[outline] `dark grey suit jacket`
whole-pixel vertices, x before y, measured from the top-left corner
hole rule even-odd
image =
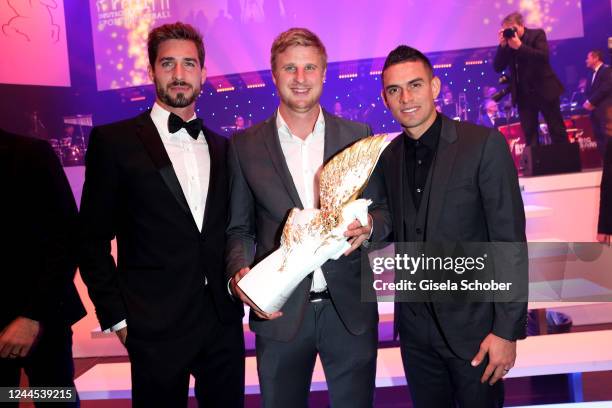
[[[425,242],[525,242],[525,214],[516,171],[506,141],[498,131],[464,122],[457,122],[443,116],[442,129],[435,161],[432,165],[431,187],[426,214]],[[501,303],[450,303],[434,303],[434,309],[444,335],[454,352],[467,359],[472,358],[478,350],[479,344],[489,332],[509,340],[524,338],[526,333],[527,302]],[[404,225],[417,215],[408,195],[402,194],[405,174],[404,163],[404,136],[398,136],[381,155],[379,164],[382,165],[393,226],[393,237],[396,242],[409,242]],[[524,273],[528,270],[521,266],[504,265],[512,273]],[[396,323],[399,316],[396,310]]]
[[[276,126],[276,114],[265,121],[233,136],[230,142],[228,157],[230,180],[230,216],[227,231],[227,270],[228,278],[244,267],[252,266],[278,247],[283,226],[289,212],[293,207],[303,208],[302,204],[283,155]],[[351,333],[360,334],[378,323],[377,303],[361,302],[361,286],[360,249],[347,256],[343,256],[335,261],[329,261],[323,265],[322,269],[335,306],[344,324]],[[251,313],[250,328],[259,335],[281,341],[289,341],[294,337],[301,324],[311,284],[311,278],[307,277],[299,285],[282,309],[284,316],[272,321],[263,321]],[[337,118],[324,111],[325,128],[324,161],[328,160],[335,154],[356,141],[371,134],[371,129],[367,125]],[[373,241],[388,234],[389,228],[388,211],[382,208],[384,201],[382,184],[372,178],[363,195],[373,200],[370,210],[374,224]]]
[[[598,120],[603,121],[605,120],[605,111],[607,107],[612,106],[612,67],[603,64],[598,71],[592,84],[589,80],[586,92],[586,96],[590,103],[596,107],[595,113]]]

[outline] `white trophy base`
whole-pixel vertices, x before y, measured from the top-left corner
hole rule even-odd
[[[368,214],[367,210],[370,200],[359,199],[349,203],[343,208],[342,223],[332,231],[331,236],[325,244],[319,239],[308,236],[298,245],[294,246],[289,253],[285,254],[285,248],[281,247],[262,260],[249,271],[237,284],[240,288],[259,309],[266,313],[272,313],[280,310],[302,280],[309,274],[320,267],[330,259],[338,259],[350,246],[343,234],[349,224],[356,219],[363,225],[368,225]],[[310,210],[296,210],[293,220],[293,225],[304,225],[314,218],[319,210],[308,209]]]

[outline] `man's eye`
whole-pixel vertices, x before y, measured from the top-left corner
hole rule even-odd
[[[414,83],[413,85],[412,83],[412,88],[417,89],[415,88],[419,88],[423,85],[420,83]]]
[[[391,95],[395,94],[397,92],[397,88],[391,88],[387,90],[387,93]]]

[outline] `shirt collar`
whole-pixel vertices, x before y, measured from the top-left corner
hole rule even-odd
[[[160,105],[156,101],[152,108],[150,115],[161,136],[165,135],[169,136],[171,135],[168,130],[168,120],[171,112],[165,109]],[[190,121],[196,118],[196,113],[187,121]]]
[[[280,137],[284,137],[283,136],[291,138],[294,137],[291,132],[287,124],[281,114],[279,109],[277,109],[276,120],[276,126]],[[325,126],[325,122],[323,112],[321,107],[319,105],[319,113],[312,133],[317,133],[315,132]]]
[[[435,150],[437,146],[441,134],[442,122],[442,115],[437,112],[435,121],[433,123],[418,140],[421,144],[431,149],[431,150]],[[416,146],[417,140],[410,138],[404,131],[404,135],[407,141],[408,141],[407,146]]]
[[[600,62],[599,65],[596,66],[594,70],[594,73],[597,73],[598,71],[604,64],[603,62]]]

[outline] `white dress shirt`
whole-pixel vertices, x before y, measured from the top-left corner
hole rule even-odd
[[[280,145],[286,162],[304,209],[319,208],[319,176],[324,163],[325,122],[321,108],[313,130],[304,140],[292,133],[279,111],[277,111],[276,125],[278,130]],[[311,290],[317,292],[325,291],[327,285],[321,268],[314,271]]]
[[[168,119],[171,113],[155,103],[150,114],[153,122],[160,136],[165,149],[168,155],[192,214],[194,220],[200,232],[202,232],[204,214],[210,178],[210,156],[208,146],[202,131],[195,141],[183,127],[175,133],[170,133],[168,129]],[[104,332],[117,331],[127,326],[126,321],[123,320]],[[187,121],[195,119],[195,115]]]
[[[210,158],[209,149],[202,131],[195,141],[183,127],[175,133],[170,133],[168,129],[168,120],[170,113],[156,103],[152,108],[151,117],[160,135],[162,142],[171,162],[198,229],[201,233],[210,177]],[[196,118],[195,114],[188,121]]]
[[[591,84],[593,84],[596,76],[599,69],[604,65],[603,62],[600,62],[594,69],[594,71],[592,75]]]

